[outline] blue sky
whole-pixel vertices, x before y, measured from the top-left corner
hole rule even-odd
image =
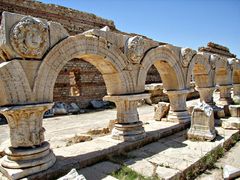
[[[236,54],[240,59],[240,0],[39,0],[42,2],[56,4],[76,9],[82,11],[93,13],[104,18],[110,19],[114,21],[117,28],[122,31],[128,32],[132,32],[144,35],[156,40],[169,43],[177,46],[188,47],[195,49],[201,46],[205,46],[207,42],[212,41],[229,47],[232,53]]]

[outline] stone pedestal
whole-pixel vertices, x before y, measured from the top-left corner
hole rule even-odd
[[[186,98],[188,94],[189,93],[194,91],[192,90],[178,90],[174,91],[165,91],[166,94],[167,92],[170,102],[170,110],[167,119],[167,121],[174,122],[184,123],[190,121],[191,119],[191,117],[187,109],[186,104]]]
[[[225,114],[224,109],[225,108],[216,106],[214,101],[213,100],[213,93],[216,88],[214,87],[196,87],[196,90],[199,91],[200,97],[200,101],[201,103],[205,103],[209,105],[213,108],[214,113],[214,117],[218,119],[221,118],[225,117]]]
[[[9,125],[10,131],[10,146],[4,150],[5,156],[1,159],[0,166],[0,171],[7,177],[14,180],[22,178],[30,175],[34,173],[40,172],[49,168],[55,163],[56,159],[53,153],[49,148],[49,144],[44,141],[44,129],[42,126],[42,121],[43,115],[46,111],[52,107],[52,102],[47,104],[26,105],[6,107],[0,109],[0,111],[7,119]]]
[[[213,140],[216,136],[216,132],[214,124],[214,115],[213,108],[209,105],[205,103],[200,103],[199,105],[194,107],[192,114],[191,126],[188,132],[188,137],[189,139],[198,140]]]
[[[220,97],[218,101],[217,100],[217,105],[222,106],[224,106],[229,105],[233,103],[233,101],[231,97],[231,91],[232,85],[220,85],[218,86],[220,93]]]
[[[235,104],[240,104],[240,84],[233,84],[233,100]]]
[[[231,117],[226,119],[222,119],[222,127],[225,129],[240,129],[240,105],[229,105],[229,110]]]
[[[115,139],[127,141],[135,141],[141,139],[145,137],[145,132],[141,122],[139,120],[139,116],[137,110],[137,108],[138,100],[145,99],[150,97],[150,94],[133,94],[135,95],[130,95],[110,96],[104,96],[103,100],[115,102],[117,109],[117,116],[116,123],[112,131],[112,138]]]

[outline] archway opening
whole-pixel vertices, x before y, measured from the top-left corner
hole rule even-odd
[[[56,102],[63,102],[67,104],[75,103],[81,108],[85,108],[90,107],[91,101],[96,100],[101,101],[103,97],[107,94],[106,86],[102,75],[96,67],[89,63],[81,59],[73,59],[69,61],[66,64],[59,73],[54,86],[53,101]]]

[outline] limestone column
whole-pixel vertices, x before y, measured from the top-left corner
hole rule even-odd
[[[203,102],[207,103],[208,105],[213,106],[215,105],[215,102],[213,100],[213,93],[216,88],[214,87],[196,87],[196,90],[199,92],[200,96],[200,101]]]
[[[231,97],[231,91],[232,85],[220,85],[218,86],[220,93],[220,97],[218,101],[217,100],[217,105],[222,106],[229,105],[233,103],[233,101]]]
[[[233,100],[235,104],[240,104],[240,84],[233,84]]]
[[[193,90],[170,90],[166,91],[163,91],[168,95],[170,102],[170,110],[167,119],[169,120],[167,121],[183,123],[187,122],[191,120],[191,117],[188,111],[187,112],[186,100],[188,93],[192,92]]]
[[[10,130],[10,147],[7,147],[4,151],[6,155],[0,160],[0,171],[7,177],[13,180],[22,178],[30,175],[47,169],[55,163],[56,159],[52,151],[50,150],[48,142],[44,141],[44,133],[45,129],[42,127],[42,123],[43,115],[46,111],[52,107],[52,103],[46,103],[48,104],[24,105],[5,107],[1,107],[0,111],[7,119]]]
[[[109,96],[105,96],[103,99],[107,101],[111,101],[115,103],[116,104],[117,112],[117,117],[116,122],[112,131],[112,138],[115,139],[127,141],[134,141],[145,138],[145,132],[143,127],[143,123],[139,120],[139,116],[137,110],[137,105],[139,100],[149,98],[151,94],[135,94],[133,95],[129,95]]]

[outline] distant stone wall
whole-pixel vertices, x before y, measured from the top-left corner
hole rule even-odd
[[[60,73],[57,79],[54,89],[54,101],[63,102],[68,103],[75,102],[83,108],[87,107],[90,101],[94,99],[102,99],[103,96],[106,95],[106,89],[104,81],[101,74],[95,67],[88,63],[82,60],[72,60],[66,64]],[[113,21],[104,19],[96,16],[96,15],[79,11],[72,9],[56,5],[49,4],[45,4],[40,2],[28,0],[1,0],[0,7],[0,16],[4,10],[5,11],[16,13],[29,15],[61,23],[66,29],[70,35],[74,35],[86,31],[90,29],[97,29],[101,28],[105,26],[109,26],[112,31],[117,31]],[[153,65],[149,70],[147,78],[146,83],[156,83],[160,82],[160,78],[159,74]],[[71,85],[72,78],[75,77],[76,85]]]
[[[113,21],[104,19],[96,16],[96,15],[75,10],[61,6],[49,4],[45,4],[40,2],[28,0],[1,0],[0,7],[0,13],[2,14],[3,11],[5,11],[22,14],[29,15],[61,23],[68,31],[71,35],[81,33],[90,29],[97,28],[97,29],[101,28],[105,26],[109,26],[111,30],[115,30],[115,26]]]
[[[55,84],[54,91],[54,101],[56,101],[68,103],[74,102],[78,104],[81,108],[84,108],[88,106],[90,101],[94,99],[99,100],[101,100],[104,95],[106,95],[106,87],[103,79],[101,74],[94,66],[89,63],[79,59],[76,59],[72,60],[67,63],[59,74]]]

